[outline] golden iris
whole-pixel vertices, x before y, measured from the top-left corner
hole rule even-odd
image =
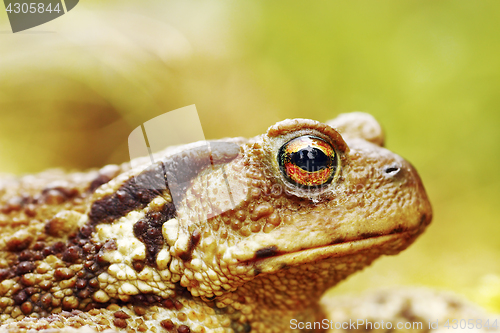
[[[278,161],[281,171],[289,181],[300,186],[307,187],[318,187],[330,183],[334,177],[337,166],[337,156],[335,150],[329,143],[318,137],[309,135],[305,135],[289,141],[280,148],[278,155]]]

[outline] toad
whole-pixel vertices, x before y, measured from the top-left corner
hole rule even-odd
[[[432,217],[431,206],[416,170],[410,163],[383,147],[384,137],[379,124],[368,114],[350,112],[326,123],[305,119],[288,119],[271,126],[265,134],[249,139],[237,138],[172,147],[155,155],[156,163],[144,158],[133,165],[109,165],[97,171],[67,174],[54,170],[22,177],[0,179],[0,331],[13,331],[77,328],[83,331],[124,330],[131,332],[260,332],[323,332],[323,327],[299,328],[292,323],[320,322],[327,317],[318,300],[325,291],[353,273],[369,265],[381,255],[394,255],[408,247],[428,226]]]

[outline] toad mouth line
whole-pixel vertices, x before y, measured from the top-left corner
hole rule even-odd
[[[381,246],[385,244],[393,242],[396,248],[400,240],[410,238],[415,233],[410,231],[403,232],[351,241],[329,245],[271,256],[257,260],[253,259],[254,264],[259,273],[271,273],[279,270],[286,266],[293,266],[329,258],[340,257],[346,254],[351,254]]]

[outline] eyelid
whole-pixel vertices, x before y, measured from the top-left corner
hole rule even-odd
[[[319,137],[323,137],[335,147],[336,151],[345,154],[349,152],[349,148],[342,136],[336,129],[326,124],[314,120],[297,118],[298,119],[287,119],[277,123],[269,128],[266,135],[270,138],[289,137],[295,133],[304,135],[308,133],[316,132]]]

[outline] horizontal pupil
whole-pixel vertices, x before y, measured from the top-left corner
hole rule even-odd
[[[290,154],[290,161],[295,165],[304,170],[308,172],[316,172],[324,169],[330,167],[331,163],[331,159],[321,150],[311,146],[309,146],[296,152]]]

